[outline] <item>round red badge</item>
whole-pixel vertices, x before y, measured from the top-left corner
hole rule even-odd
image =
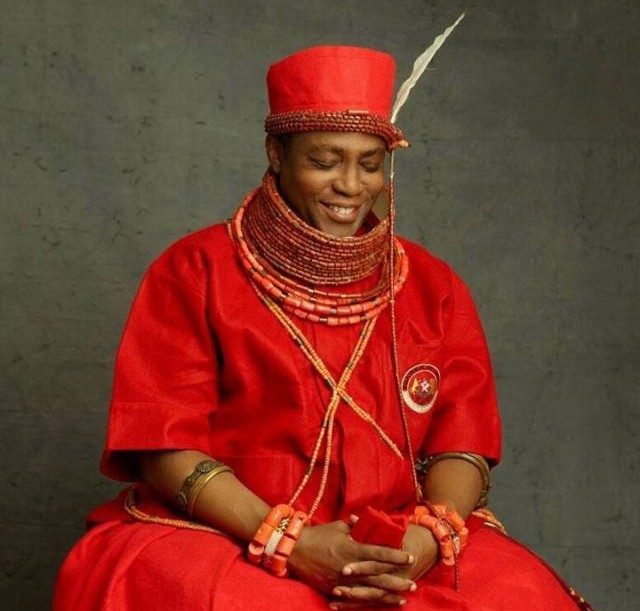
[[[403,377],[402,384],[402,395],[407,405],[414,411],[418,413],[425,413],[429,411],[434,404],[437,397],[440,386],[440,372],[436,366],[429,364],[419,364],[410,368]]]

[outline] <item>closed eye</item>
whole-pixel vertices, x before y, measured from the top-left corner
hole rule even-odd
[[[335,166],[336,162],[325,160],[310,158],[311,163],[318,169],[327,170],[331,169]]]

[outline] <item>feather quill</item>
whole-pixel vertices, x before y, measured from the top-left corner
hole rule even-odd
[[[404,81],[398,90],[392,110],[391,121],[394,124],[399,111],[405,103],[411,90],[422,75],[439,49],[443,44],[447,38],[465,16],[464,11],[454,23],[443,32],[435,38],[434,42],[419,56],[416,58],[411,75]]]

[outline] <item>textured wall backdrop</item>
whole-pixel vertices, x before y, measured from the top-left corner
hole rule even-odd
[[[0,598],[4,610],[47,610],[54,576],[63,556],[82,531],[83,514],[118,488],[98,474],[115,349],[138,281],[149,262],[175,238],[229,215],[246,191],[257,184],[264,168],[262,122],[266,106],[264,75],[268,63],[294,50],[322,42],[382,47],[395,55],[403,78],[416,55],[468,5],[467,0],[355,1],[109,0],[0,0],[0,159],[1,403]],[[496,471],[493,505],[513,534],[541,553],[601,610],[640,608],[638,559],[640,548],[638,520],[640,443],[638,433],[639,360],[639,185],[640,4],[634,0],[489,0],[478,3],[445,47],[403,111],[400,123],[414,147],[398,155],[399,228],[453,264],[474,290],[492,350],[505,427],[505,463]]]

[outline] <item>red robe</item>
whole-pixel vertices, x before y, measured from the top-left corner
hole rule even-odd
[[[143,281],[130,314],[118,354],[107,441],[101,467],[106,476],[127,481],[137,479],[129,451],[168,449],[198,449],[232,466],[237,477],[270,505],[287,502],[305,472],[331,392],[274,316],[263,306],[247,281],[224,225],[216,225],[181,239],[153,263]],[[239,543],[213,533],[137,521],[125,512],[122,496],[91,513],[89,531],[71,551],[58,577],[54,611],[119,611],[271,609],[327,609],[327,598],[295,579],[280,579],[246,562]],[[407,409],[414,451],[421,457],[445,451],[475,452],[495,463],[500,459],[500,427],[490,362],[479,320],[467,288],[448,266],[414,244],[403,242],[411,265],[408,278],[397,298],[398,352],[401,376],[419,364],[441,374],[437,397],[432,407],[423,413]],[[469,543],[461,558],[461,591],[454,591],[452,569],[439,564],[420,580],[417,592],[407,595],[411,606],[423,610],[577,609],[561,581],[527,549],[478,521],[471,518]],[[317,523],[345,517],[369,505],[390,513],[412,512],[414,493],[407,460],[398,458],[381,440],[376,431],[343,403],[338,409],[327,490],[315,516]],[[346,389],[401,449],[405,446],[390,358],[391,327],[388,309],[382,315]],[[295,320],[336,379],[340,376],[360,332],[360,326],[331,327]],[[145,485],[139,485],[139,509],[154,516],[184,519]],[[319,476],[313,476],[295,506],[308,510],[318,490]]]

